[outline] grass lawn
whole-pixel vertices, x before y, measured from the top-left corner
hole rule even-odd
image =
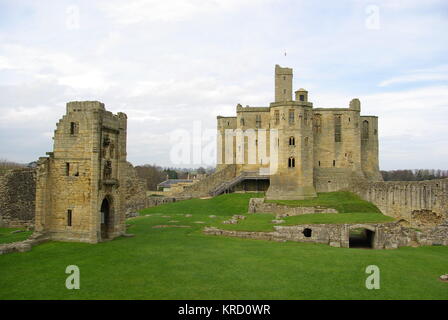
[[[307,207],[318,206],[332,208],[336,209],[340,213],[363,212],[371,212],[382,213],[374,204],[369,202],[362,199],[357,195],[350,192],[329,192],[327,193],[318,193],[316,198],[309,199],[305,200],[269,200],[265,201],[275,203],[291,206],[296,206]]]
[[[128,232],[136,235],[132,238],[122,238],[97,244],[50,242],[34,247],[30,252],[0,255],[0,299],[448,299],[448,284],[438,280],[438,276],[448,272],[448,247],[439,246],[388,250],[372,250],[337,248],[319,244],[288,242],[274,242],[203,235],[201,231],[204,226],[227,219],[232,215],[246,213],[248,200],[254,194],[230,194],[207,200],[188,200],[143,210],[144,215],[128,220],[130,227]],[[381,272],[381,290],[369,290],[365,288],[366,275],[365,270],[368,265],[377,265]],[[68,265],[76,265],[80,268],[81,290],[66,290],[65,285],[66,276],[65,270]],[[159,225],[184,225],[190,228],[152,228]]]
[[[25,229],[17,228],[0,228],[0,244],[15,242],[24,240],[28,238],[32,233],[32,231],[26,231],[17,233],[13,233],[11,232],[19,230],[23,230]]]

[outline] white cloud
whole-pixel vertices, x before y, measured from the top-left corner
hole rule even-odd
[[[378,84],[381,87],[385,87],[390,85],[397,84],[416,82],[441,81],[448,81],[448,65],[444,65],[438,67],[425,69],[421,69],[408,72],[404,75],[399,76],[384,80]]]
[[[133,0],[123,1],[119,0],[111,1],[110,0],[100,4],[100,8],[104,10],[113,20],[121,24],[131,24],[143,22],[172,22],[189,20],[201,15],[214,14],[221,14],[232,10],[236,10],[241,7],[251,5],[258,4],[267,0],[184,0],[167,0],[163,1],[153,0]]]

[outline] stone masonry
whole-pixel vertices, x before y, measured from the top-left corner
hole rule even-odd
[[[0,227],[9,227],[13,228],[20,227],[30,228],[34,226],[34,216],[36,176],[34,169],[12,169],[4,175],[0,177]]]
[[[58,123],[54,135],[54,151],[47,153],[48,157],[39,158],[37,172],[35,231],[43,234],[48,238],[56,240],[89,242],[94,243],[119,236],[125,233],[125,203],[124,180],[127,166],[126,157],[126,136],[127,116],[123,113],[113,114],[106,110],[103,103],[96,101],[68,102],[66,113]]]
[[[269,172],[270,184],[266,194],[267,199],[302,199],[315,197],[317,192],[333,191],[348,186],[353,177],[367,181],[382,181],[378,160],[378,120],[376,116],[360,116],[361,106],[359,99],[352,99],[346,108],[314,108],[308,97],[308,91],[301,89],[295,91],[295,98],[292,97],[292,87],[293,69],[275,66],[275,100],[267,107],[244,107],[237,104],[235,117],[217,116],[218,137],[217,154],[218,171],[230,165],[236,165],[236,176],[243,172]],[[267,160],[261,155],[266,154]]]

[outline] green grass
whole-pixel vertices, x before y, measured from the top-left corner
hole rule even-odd
[[[304,200],[269,200],[265,201],[275,203],[291,206],[310,207],[314,206],[318,206],[336,209],[339,213],[350,213],[355,212],[359,213],[364,212],[373,212],[380,213],[381,211],[373,204],[362,199],[358,196],[350,192],[330,192],[326,193],[318,193],[317,197],[315,198]]]
[[[20,228],[0,228],[0,244],[9,243],[13,242],[26,240],[32,233],[32,231],[26,231],[18,233],[10,233],[17,230],[24,230]]]
[[[202,235],[203,226],[247,211],[247,200],[255,195],[230,194],[207,200],[189,200],[144,210],[149,216],[141,216],[127,221],[131,226],[127,232],[135,234],[134,238],[119,238],[112,241],[96,244],[49,242],[35,247],[29,252],[0,255],[0,299],[448,299],[448,284],[438,280],[438,276],[447,272],[448,260],[448,247],[440,246],[386,250],[371,250],[336,248],[320,244],[288,242],[275,242]],[[368,265],[377,265],[381,272],[381,290],[369,290],[365,288],[366,275],[365,270]],[[65,270],[68,265],[76,265],[80,268],[81,290],[66,290],[65,285],[66,276]],[[164,224],[187,225],[191,228],[152,228]],[[203,220],[206,224],[198,224],[194,222]],[[193,217],[184,217],[187,212]]]
[[[287,226],[291,225],[310,224],[328,224],[351,223],[377,223],[394,221],[393,217],[386,216],[380,213],[336,213],[332,214],[308,214],[297,216],[295,216],[280,218],[286,222],[279,224],[275,224],[271,222],[276,218],[274,214],[248,214],[244,220],[239,220],[238,224],[224,224],[218,220],[210,225],[220,229],[228,230],[245,231],[263,231],[265,232],[274,231],[274,226],[277,225]]]

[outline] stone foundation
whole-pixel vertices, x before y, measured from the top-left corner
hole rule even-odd
[[[327,244],[331,246],[349,248],[350,246],[350,231],[354,229],[362,229],[369,230],[373,235],[371,246],[374,249],[393,249],[404,246],[439,245],[448,245],[448,223],[434,227],[424,229],[420,230],[403,226],[398,222],[391,223],[365,224],[310,224],[291,226],[274,226],[275,231],[271,232],[258,232],[240,231],[224,230],[210,227],[206,227],[203,232],[209,235],[217,235],[244,238],[277,241],[288,241],[318,243]]]
[[[280,218],[290,216],[294,216],[306,214],[325,213],[339,213],[336,209],[331,208],[319,207],[297,207],[282,205],[275,203],[265,202],[265,198],[251,198],[249,202],[249,208],[248,213],[270,213],[275,214],[277,218]]]

